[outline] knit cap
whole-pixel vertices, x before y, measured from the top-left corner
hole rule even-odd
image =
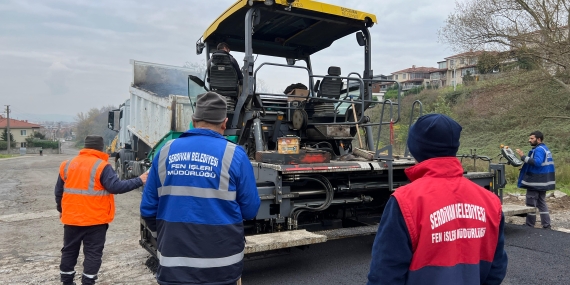
[[[432,158],[439,157],[443,157],[456,156],[460,143],[459,141],[462,128],[458,123],[449,117],[441,114],[427,114],[419,118],[410,128],[407,142],[408,148],[413,157],[419,162]]]
[[[103,151],[104,147],[104,142],[103,137],[99,136],[92,135],[88,135],[85,139],[84,148],[93,149],[100,151]]]
[[[197,96],[197,99],[195,111],[192,117],[193,121],[204,121],[210,123],[222,123],[226,119],[227,115],[227,107],[225,98],[217,93],[213,92],[208,92]]]

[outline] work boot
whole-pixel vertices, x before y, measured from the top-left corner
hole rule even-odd
[[[63,284],[64,285],[76,285],[74,281],[73,282],[75,275],[75,271],[67,273],[60,273],[60,280]]]
[[[96,283],[97,277],[96,275],[92,278],[89,277],[84,274],[83,274],[81,279],[82,283],[80,284],[85,285],[94,285]]]

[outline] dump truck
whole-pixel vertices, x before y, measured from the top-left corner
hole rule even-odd
[[[129,97],[119,108],[108,113],[108,128],[118,132],[109,151],[115,159],[115,169],[120,179],[128,179],[139,176],[147,170],[156,150],[160,148],[166,141],[177,137],[189,128],[193,111],[192,101],[199,93],[203,93],[203,89],[191,81],[187,83],[189,75],[200,76],[195,70],[181,67],[131,60],[133,78],[129,91]]]
[[[402,154],[395,154],[391,141],[381,140],[382,135],[394,124],[410,124],[423,113],[421,102],[417,101],[411,106],[401,106],[401,88],[396,99],[379,102],[372,100],[372,84],[379,82],[398,82],[376,78],[372,69],[372,39],[370,30],[377,21],[373,14],[316,1],[302,0],[240,0],[231,6],[210,25],[196,43],[196,54],[204,54],[209,64],[208,77],[183,69],[139,62],[133,62],[134,77],[127,102],[109,115],[110,127],[125,133],[120,139],[121,148],[117,155],[117,166],[125,178],[135,176],[150,166],[153,157],[165,142],[178,136],[188,128],[196,95],[207,91],[217,92],[226,98],[228,120],[224,136],[244,148],[251,160],[262,204],[254,220],[244,222],[246,238],[246,257],[276,253],[336,239],[375,234],[385,204],[395,188],[410,183],[403,171],[417,163],[407,150]],[[353,48],[362,52],[362,72],[347,72],[336,66],[330,66],[323,75],[312,67],[311,57],[347,35],[355,36]],[[269,67],[300,70],[306,74],[305,88],[295,88],[286,94],[266,93],[256,89],[259,71]],[[505,183],[505,163],[493,163],[486,156],[471,155],[460,158],[481,159],[489,162],[488,172],[465,172],[465,177],[500,196]],[[227,42],[234,52],[244,52],[241,82],[228,56],[214,51],[219,42]],[[141,218],[141,246],[156,258],[156,240]],[[375,104],[380,110],[380,119],[372,122],[364,112]],[[254,54],[270,56],[280,62],[258,62]],[[187,87],[179,92],[163,92],[167,84]],[[401,122],[401,114],[410,111],[410,122]],[[517,211],[522,215],[530,209]]]

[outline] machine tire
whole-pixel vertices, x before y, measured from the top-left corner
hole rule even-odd
[[[148,257],[145,263],[145,266],[154,274],[156,274],[158,268],[159,262],[157,258],[152,255]]]
[[[120,157],[116,159],[115,166],[115,170],[120,181],[125,179],[124,174],[124,167],[122,161],[122,160]]]
[[[124,180],[129,178],[129,176],[126,170],[127,170],[128,161],[134,161],[135,159],[135,153],[131,150],[121,149],[119,152],[117,160],[116,167],[117,165],[121,166],[120,169],[121,172],[119,176],[119,179]]]

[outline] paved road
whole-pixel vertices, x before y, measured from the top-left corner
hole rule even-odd
[[[273,284],[365,284],[370,262],[370,253],[374,237],[368,236],[358,238],[334,241],[323,244],[313,245],[308,251],[295,250],[291,254],[277,258],[270,258],[246,262],[243,277],[244,284],[250,285]],[[570,275],[568,268],[570,261],[570,234],[540,229],[533,229],[515,225],[507,225],[505,230],[506,236],[507,252],[509,256],[509,263],[507,277],[502,284],[509,285],[549,285],[570,284]]]

